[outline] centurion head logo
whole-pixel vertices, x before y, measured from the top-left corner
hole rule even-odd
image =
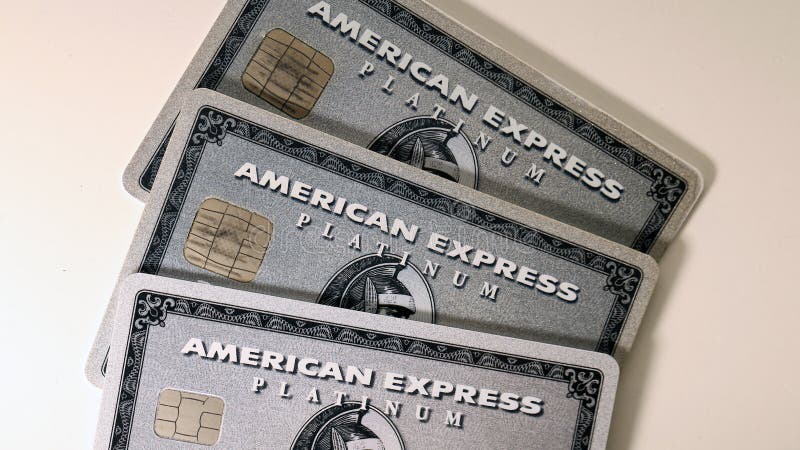
[[[472,188],[477,188],[478,180],[477,160],[473,146],[467,136],[452,123],[444,119],[430,116],[410,118],[392,125],[377,137],[368,147],[369,149]]]
[[[431,323],[435,322],[435,309],[431,290],[422,273],[410,263],[402,264],[402,258],[396,255],[386,253],[382,255],[374,254],[365,256],[350,262],[336,273],[327,284],[318,298],[318,303],[343,308]]]
[[[292,445],[292,450],[401,450],[405,448],[399,432],[389,418],[380,411],[370,405],[363,409],[361,403],[355,402],[345,402],[340,405],[334,404],[322,409],[308,420],[296,437]]]

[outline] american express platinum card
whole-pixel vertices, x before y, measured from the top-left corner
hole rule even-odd
[[[617,363],[608,355],[409,321],[399,320],[155,276],[137,274],[128,278],[119,292],[119,306],[95,449],[183,448],[254,448],[310,450],[463,448],[594,449],[605,448],[618,377]]]
[[[679,229],[703,188],[701,178],[693,168],[526,65],[461,26],[424,2],[413,0],[235,0],[228,4],[167,102],[126,171],[125,187],[142,200],[151,189],[184,97],[195,88],[208,88],[279,114],[410,165],[578,227],[646,253],[659,256]]]
[[[580,348],[619,356],[630,348],[658,274],[652,257],[454,183],[442,183],[432,175],[213,91],[199,90],[190,96],[174,131],[168,151],[124,265],[122,276],[138,272],[206,283],[416,321],[427,322]],[[88,369],[90,378],[99,384],[115,307],[111,301],[94,347]]]

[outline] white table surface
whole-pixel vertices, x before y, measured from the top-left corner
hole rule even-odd
[[[559,2],[499,0],[435,0],[435,5],[698,167],[705,177],[705,194],[683,230],[661,261],[661,277],[630,357],[624,365],[609,445],[613,449],[800,449],[800,338],[800,290],[793,283],[800,278],[800,225],[798,207],[800,68],[800,3],[793,1],[661,1],[623,0]],[[223,5],[222,0],[58,1],[0,1],[0,186],[4,195],[0,212],[0,249],[2,367],[0,371],[0,448],[87,448],[92,442],[101,393],[83,378],[85,359],[143,206],[122,190],[121,172]]]

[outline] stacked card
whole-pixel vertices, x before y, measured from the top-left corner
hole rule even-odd
[[[604,449],[618,377],[617,363],[630,349],[657,277],[656,256],[663,252],[698,197],[702,184],[695,170],[418,0],[359,0],[335,1],[242,0],[229,2],[126,171],[125,186],[147,204],[87,364],[88,379],[105,389],[97,448],[167,448],[193,445],[226,448],[357,449],[441,448],[459,444],[466,448]]]

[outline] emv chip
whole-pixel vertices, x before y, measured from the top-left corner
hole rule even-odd
[[[210,198],[202,202],[197,212],[184,247],[184,256],[189,263],[202,268],[240,282],[249,282],[254,279],[263,260],[273,232],[273,224],[266,218],[260,215],[218,199]]]
[[[301,119],[308,115],[324,90],[334,71],[334,65],[331,59],[283,29],[272,29],[263,39],[242,76],[242,81],[245,88],[295,119]]]
[[[218,441],[222,422],[224,407],[224,401],[219,397],[204,395],[169,389],[165,389],[159,394],[154,429],[157,436],[164,438],[207,445],[213,445]]]

